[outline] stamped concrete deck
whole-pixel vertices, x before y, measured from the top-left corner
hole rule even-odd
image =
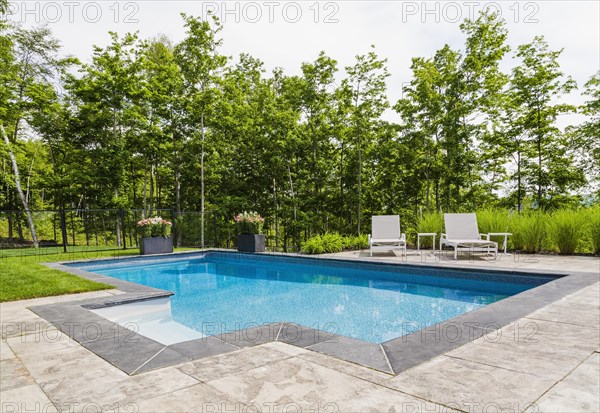
[[[113,290],[0,304],[1,339],[0,344],[0,410],[8,412],[54,411],[203,412],[299,411],[308,412],[353,412],[376,411],[423,412],[466,411],[600,412],[600,283],[595,283],[547,305],[504,327],[469,343],[417,365],[394,376],[281,342],[271,342],[131,376],[118,369],[59,331],[26,308],[52,303],[111,296],[122,292]],[[536,257],[502,256],[496,261],[479,257],[458,262],[442,260],[426,253],[419,256],[394,257],[381,254],[371,260],[421,262],[443,266],[536,269],[600,274],[599,258],[542,256]],[[371,259],[364,252],[341,254],[345,259]],[[422,340],[435,340],[447,332],[435,331],[424,336]]]

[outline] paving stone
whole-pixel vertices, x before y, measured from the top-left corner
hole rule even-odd
[[[68,336],[55,329],[54,330],[42,331],[36,334],[31,334],[9,338],[8,337],[7,342],[15,353],[19,356],[27,356],[29,355],[36,356],[42,353],[51,352],[68,348],[72,348],[79,347],[78,343]]]
[[[0,391],[4,391],[33,384],[35,383],[33,379],[21,361],[15,358],[13,359],[0,361]]]
[[[80,343],[86,348],[110,363],[127,373],[131,374],[136,371],[144,364],[163,350],[166,346],[145,337],[137,335],[135,338],[121,337],[117,339],[108,338],[103,340],[92,341]],[[180,362],[184,361],[183,355]]]
[[[198,381],[174,368],[164,369],[134,376],[129,376],[111,366],[99,369],[86,371],[77,376],[71,376],[39,383],[42,389],[56,403],[63,406],[77,404],[81,406],[94,403],[106,409],[122,411],[132,402],[140,401],[163,394],[169,393],[198,383]]]
[[[10,321],[3,321],[0,325],[1,329],[0,330],[1,339],[8,339],[8,338],[31,334],[36,335],[48,333],[56,329],[52,324],[45,320],[32,314],[25,317],[14,319]]]
[[[272,323],[256,327],[232,332],[224,334],[219,334],[214,337],[231,345],[238,347],[237,348],[254,346],[275,340],[281,327],[281,323]]]
[[[154,356],[149,360],[132,373],[133,374],[138,374],[147,372],[164,367],[175,366],[192,360],[191,358],[180,353],[168,347],[167,347]]]
[[[528,318],[542,320],[578,325],[585,327],[596,327],[600,326],[600,315],[595,304],[582,303],[578,303],[570,301],[560,301],[527,315]]]
[[[106,366],[107,362],[101,358],[80,346],[47,352],[41,352],[38,354],[29,354],[21,359],[31,374],[38,382],[56,379],[71,376],[78,376],[86,371],[100,369]]]
[[[387,358],[382,348],[379,344],[366,342],[346,337],[340,337],[335,340],[330,340],[305,347],[308,349],[332,356],[385,372],[393,373]]]
[[[267,364],[273,363],[290,357],[289,355],[278,351],[260,346],[255,347],[249,347],[233,352],[210,357],[198,360],[191,363],[187,363],[179,367],[180,370],[201,381],[206,382],[212,380],[218,379],[225,376],[245,371]]]
[[[205,384],[200,383],[174,392],[143,400],[137,400],[131,402],[137,412],[143,413],[198,412],[226,412],[231,413],[240,412],[253,412],[248,407],[232,399],[220,392]]]
[[[237,350],[240,348],[233,345],[213,337],[203,338],[171,345],[170,348],[192,359],[197,359],[233,351]]]
[[[393,375],[345,361],[312,351],[306,351],[296,356],[299,358],[326,367],[330,368],[339,372],[377,384],[383,384],[388,380],[393,377]]]
[[[362,390],[371,391],[378,387],[373,384],[359,379],[313,363],[293,358],[284,360],[210,381],[206,384],[243,403],[256,405],[263,408],[270,405],[271,411],[282,411],[289,410],[291,405],[297,410],[327,411],[328,407],[345,400],[351,400],[352,395]]]
[[[543,412],[555,412],[559,413],[568,412],[600,412],[600,354],[594,353],[588,359],[569,374],[565,379],[558,383],[536,402],[536,411]]]
[[[52,403],[40,388],[40,387],[34,384],[29,386],[19,387],[9,390],[0,392],[0,411],[5,412],[44,412],[53,413],[58,411],[54,404]]]
[[[402,373],[395,378],[388,380],[387,385],[408,394],[429,400],[436,403],[471,412],[490,411],[521,411],[536,400],[549,388],[554,384],[554,380],[463,360],[440,356],[428,362],[419,365]]]
[[[12,351],[10,347],[5,340],[0,340],[0,361],[5,360],[11,359],[15,358],[14,352]]]
[[[293,345],[288,344],[278,341],[273,341],[261,345],[261,347],[270,349],[292,356],[297,356],[303,354],[310,353],[310,351]]]
[[[327,331],[314,329],[292,323],[284,323],[276,340],[289,344],[304,348],[318,343],[327,342],[336,342],[340,336]]]
[[[448,413],[459,412],[456,410],[405,394],[388,388],[379,387],[374,389],[362,390],[350,396],[348,400],[341,400],[329,407],[334,407],[335,411],[344,412],[409,412]]]

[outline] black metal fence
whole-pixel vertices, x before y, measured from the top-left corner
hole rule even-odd
[[[0,210],[0,259],[15,256],[46,255],[67,252],[82,252],[115,251],[139,248],[138,243],[137,222],[143,218],[159,216],[173,223],[172,234],[175,247],[186,248],[236,248],[236,230],[232,217],[217,210],[204,211],[204,221],[200,211],[187,211],[178,213],[172,208],[166,209],[155,209],[150,212],[142,209],[85,209],[39,210],[30,211],[40,248],[34,248],[26,211],[17,210]],[[298,251],[300,242],[298,238],[282,235],[284,231],[275,229],[277,225],[270,223],[264,227],[268,250],[293,252]]]
[[[42,210],[30,211],[39,245],[39,249],[34,247],[26,211],[0,211],[0,258],[27,255],[44,255],[65,252],[120,250],[138,248],[137,222],[145,217],[158,216],[173,222],[172,235],[176,247],[227,247],[235,237],[230,232],[234,229],[215,211],[204,211],[204,231],[202,231],[202,213],[193,211],[176,214],[173,209],[160,209],[150,212],[138,209],[66,209],[64,210]]]

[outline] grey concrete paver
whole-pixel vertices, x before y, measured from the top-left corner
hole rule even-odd
[[[68,336],[57,330],[44,330],[37,333],[11,337],[6,340],[14,353],[18,356],[26,356],[30,355],[34,357],[40,354],[70,348],[76,348],[81,347],[77,342]]]
[[[352,395],[362,390],[375,390],[377,385],[304,360],[290,358],[207,382],[212,387],[245,404],[254,403],[263,409],[271,406],[272,411],[284,411],[296,406],[303,411],[310,409],[321,411],[327,411],[327,406],[331,406],[343,400],[351,400]]]
[[[130,376],[111,366],[76,374],[72,376],[41,382],[40,386],[49,397],[60,406],[72,405],[78,403],[96,403],[105,409],[113,405],[113,410],[123,411],[126,406],[145,399],[169,393],[198,383],[198,381],[174,368],[163,369],[147,374],[134,376]]]
[[[10,347],[5,340],[0,340],[0,361],[5,360],[11,359],[15,358],[14,352],[12,351]]]
[[[385,382],[394,376],[391,374],[376,370],[371,369],[366,367],[345,361],[319,353],[311,351],[306,352],[298,355],[298,358],[335,370],[342,373],[378,384],[385,384]]]
[[[34,384],[34,380],[33,379],[21,361],[16,358],[12,359],[0,361],[0,392]]]
[[[567,324],[536,320],[526,320],[515,323],[447,353],[447,356],[536,375],[541,377],[556,378],[562,377],[574,368],[595,349],[598,336],[598,330],[586,327],[577,327]],[[552,363],[547,362],[552,359]]]
[[[348,400],[341,400],[336,402],[337,411],[344,412],[416,412],[439,413],[450,413],[459,411],[449,406],[445,406],[421,399],[388,388],[378,387],[374,389],[362,390],[350,396]]]
[[[106,366],[106,362],[98,356],[79,346],[75,347],[29,355],[21,358],[25,366],[38,382],[42,382],[72,376],[77,376],[87,371],[91,371],[102,368]]]
[[[4,321],[0,322],[0,339],[6,339],[30,334],[37,335],[48,334],[52,331],[57,329],[52,324],[30,312],[25,315],[11,319],[7,318]]]
[[[389,386],[409,394],[448,406],[453,406],[469,412],[496,411],[522,411],[531,403],[535,402],[542,394],[557,381],[552,379],[491,366],[445,356],[440,356],[404,372],[386,382]]]
[[[192,385],[192,386],[159,396],[150,398],[143,400],[132,401],[131,407],[135,407],[136,411],[140,413],[201,412],[226,412],[230,413],[243,412],[253,412],[247,405],[241,403],[230,398],[224,394],[203,383]]]
[[[52,402],[37,385],[30,385],[28,386],[20,387],[5,391],[0,392],[0,412],[44,412],[53,413],[58,411],[56,407]]]
[[[214,380],[230,375],[235,374],[285,359],[290,358],[290,355],[270,348],[266,348],[262,346],[249,347],[229,353],[209,357],[181,365],[179,369],[183,372],[203,382]]]
[[[573,412],[600,412],[600,353],[594,353],[589,358],[576,368],[560,382],[553,387],[536,402],[537,411],[542,412],[570,413]]]

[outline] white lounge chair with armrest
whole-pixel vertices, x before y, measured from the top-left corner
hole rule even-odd
[[[372,256],[373,250],[388,250],[400,249],[406,256],[406,235],[400,232],[400,220],[399,215],[382,215],[378,216],[372,216],[372,232],[369,236],[368,241],[370,249],[370,256]]]
[[[490,240],[488,234],[480,234],[478,229],[476,213],[450,213],[444,214],[445,230],[447,232],[441,234],[440,243],[440,252],[442,251],[442,247],[446,245],[454,248],[454,259],[457,259],[457,255],[458,251],[476,251],[493,252],[497,257],[498,243]]]

